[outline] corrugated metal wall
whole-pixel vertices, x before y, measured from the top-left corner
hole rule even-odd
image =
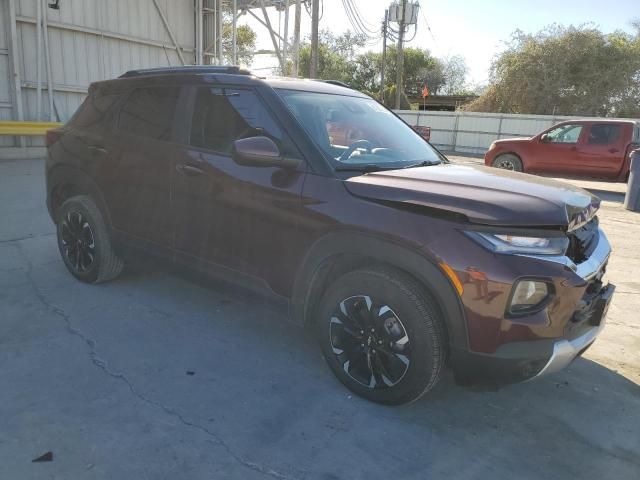
[[[43,14],[47,14],[52,75],[54,87],[54,119],[67,120],[82,101],[91,82],[116,77],[128,69],[181,64],[173,42],[156,7],[156,3],[163,12],[175,39],[181,48],[185,63],[194,63],[194,43],[195,29],[193,0],[59,0],[59,11],[45,7],[50,1],[43,1]],[[22,101],[25,120],[48,120],[50,116],[46,88],[46,73],[43,54],[42,73],[43,95],[41,119],[36,118],[37,43],[36,38],[36,2],[40,0],[0,0],[0,118],[16,119],[15,98],[11,84],[7,26],[10,25],[8,2],[15,1],[20,82],[22,89]]]
[[[11,93],[11,80],[9,50],[9,35],[7,30],[8,22],[8,3],[3,0],[0,3],[0,120],[8,120],[12,118],[13,112],[13,105]],[[0,136],[0,147],[13,145],[13,138],[5,137]]]
[[[431,142],[437,147],[445,151],[475,154],[484,154],[493,141],[502,138],[525,136],[532,136],[561,121],[585,117],[572,117],[483,113],[467,112],[436,112],[398,111],[399,116],[411,125],[415,125],[431,127]]]

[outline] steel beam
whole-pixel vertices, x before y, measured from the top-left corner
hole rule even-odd
[[[164,13],[158,4],[157,0],[152,0],[160,16],[166,30],[173,44],[179,58],[182,64],[182,65],[186,65],[182,54],[181,49],[175,37],[166,17]]]
[[[100,37],[125,41],[142,45],[152,46],[160,48],[167,48],[175,51],[175,46],[164,42],[144,39],[138,37],[110,32],[105,31],[88,27],[84,27],[62,22],[54,22],[48,21],[48,27],[50,28],[94,35]],[[18,23],[36,24],[36,19],[31,17],[17,16],[16,18]],[[181,52],[187,52],[192,53],[196,50],[190,46],[186,46],[180,45]]]

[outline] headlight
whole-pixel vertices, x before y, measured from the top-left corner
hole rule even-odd
[[[465,232],[469,236],[485,247],[497,253],[510,254],[527,254],[550,255],[564,255],[569,245],[569,239],[566,237],[534,237],[484,233],[486,232]]]

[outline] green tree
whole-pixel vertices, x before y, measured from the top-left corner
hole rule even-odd
[[[622,32],[606,34],[591,26],[567,27],[552,25],[532,36],[516,30],[504,51],[497,57],[491,67],[490,84],[486,91],[474,102],[468,106],[466,110],[512,113],[551,114],[604,116],[640,116],[640,25],[636,25],[635,35]]]
[[[237,55],[238,63],[243,65],[250,66],[252,62],[255,50],[256,39],[257,37],[255,31],[246,25],[237,25]],[[222,39],[223,47],[223,55],[227,63],[232,63],[232,27],[231,16],[225,15],[223,19]]]

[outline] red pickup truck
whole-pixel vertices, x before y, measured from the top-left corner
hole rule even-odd
[[[529,138],[517,138],[494,141],[485,155],[485,165],[500,168],[531,173],[538,173],[597,178],[626,182],[629,174],[630,152],[640,146],[640,122],[620,120],[573,120],[560,123],[537,135]]]

